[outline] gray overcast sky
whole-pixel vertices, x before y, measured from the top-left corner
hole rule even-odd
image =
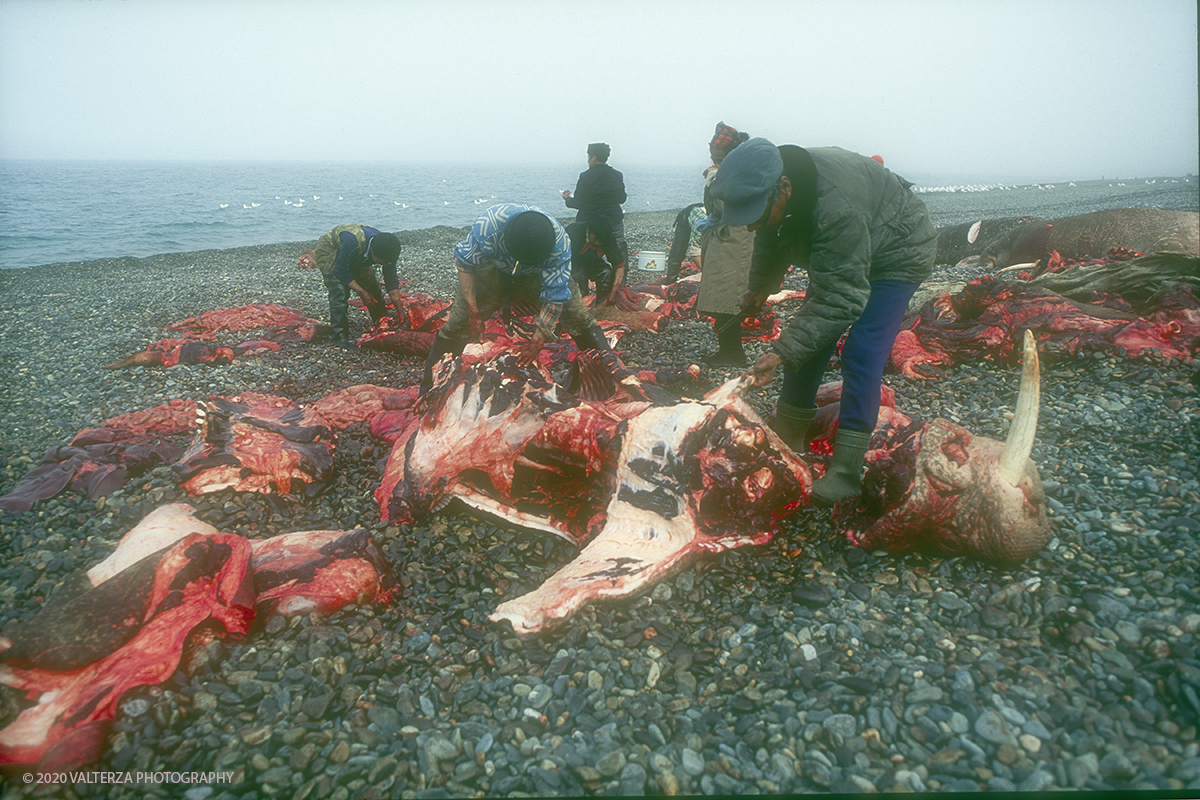
[[[944,174],[982,180],[1059,180],[1184,174],[1198,171],[1197,9],[1194,0],[919,0],[759,1],[507,2],[230,1],[0,0],[0,157],[90,159],[267,159],[424,161],[583,162],[586,142],[604,140],[613,146],[613,164],[702,164],[717,120],[781,143],[839,146],[884,158],[901,173]]]

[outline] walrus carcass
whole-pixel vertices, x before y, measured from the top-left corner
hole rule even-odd
[[[1172,252],[1200,255],[1200,213],[1189,211],[1176,211],[1153,208],[1124,208],[1103,210],[1044,222],[1033,220],[1015,227],[1001,237],[990,242],[981,254],[965,257],[957,263],[957,267],[986,268],[1003,268],[1012,265],[1037,261],[1055,250],[1067,259],[1104,257],[1112,248],[1121,247],[1141,253]]]
[[[750,380],[742,375],[693,402],[651,396],[631,375],[610,379],[611,393],[601,399],[584,400],[554,383],[538,369],[518,367],[507,353],[473,361],[469,348],[460,359],[442,361],[435,384],[408,430],[396,442],[377,495],[386,518],[393,522],[417,521],[454,498],[521,526],[552,532],[579,544],[591,540],[578,556],[531,593],[502,603],[490,619],[509,621],[518,635],[530,635],[559,625],[593,599],[632,596],[704,554],[771,541],[784,518],[806,505],[814,472],[824,471],[822,457],[792,452],[742,399]],[[995,454],[1007,449],[984,437],[958,437],[950,457],[981,453],[974,491],[950,498],[918,492],[889,496],[889,507],[867,509],[877,517],[898,506],[907,512],[890,528],[889,547],[963,552],[1003,561],[1020,560],[1050,539],[1037,474],[1028,459],[1032,427],[1009,453],[1007,473],[1019,474],[1020,489],[1014,493],[985,477],[998,468]],[[962,531],[959,526],[987,518],[1026,520],[1019,529],[987,532]],[[946,522],[941,528],[913,524],[924,501],[928,514]],[[883,413],[880,418],[895,428],[899,414]],[[918,438],[901,453],[909,459],[922,440]],[[1029,358],[1036,364],[1036,348],[1028,347]],[[915,430],[906,417],[900,428]]]

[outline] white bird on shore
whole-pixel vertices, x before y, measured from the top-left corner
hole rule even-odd
[[[230,205],[228,204],[220,204],[219,208],[226,208]]]
[[[449,201],[443,201],[443,204],[446,205],[450,205]]]
[[[340,196],[338,198],[339,202],[341,200],[343,200],[343,198],[344,197]]]
[[[253,202],[251,204],[252,209],[254,207],[259,207],[261,204]]]
[[[313,195],[313,199],[316,200],[316,199],[320,199],[320,196],[316,195]]]

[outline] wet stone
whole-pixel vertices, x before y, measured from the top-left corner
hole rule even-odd
[[[821,586],[801,586],[793,589],[792,593],[792,597],[795,602],[803,606],[811,608],[822,608],[828,605],[832,600],[832,594],[828,588]]]
[[[980,615],[982,623],[986,626],[997,629],[1005,629],[1011,624],[1011,616],[1008,612],[993,606],[986,606],[981,609]]]
[[[848,714],[834,714],[824,720],[822,724],[826,730],[833,734],[840,736],[844,739],[848,739],[854,735],[856,731],[856,721],[854,717]]]
[[[639,764],[635,762],[628,762],[620,772],[620,794],[624,796],[641,796],[645,793],[647,778],[646,770]]]
[[[541,710],[547,705],[554,695],[553,689],[545,684],[538,684],[531,689],[526,698],[526,701],[530,707]]]
[[[681,765],[683,770],[690,776],[697,777],[705,773],[705,759],[698,753],[689,747],[684,747],[681,752]]]
[[[301,711],[311,719],[323,719],[330,704],[333,698],[332,692],[318,695],[305,699],[301,705]]]
[[[908,704],[927,703],[936,703],[941,701],[944,696],[944,692],[938,687],[929,685],[915,688],[908,692],[905,699]]]
[[[626,759],[624,753],[618,750],[609,753],[599,759],[595,765],[598,772],[605,777],[614,777],[618,775],[626,765]]]
[[[994,744],[1008,744],[1012,742],[1013,737],[1006,720],[997,712],[990,709],[981,713],[974,725],[975,732],[985,740]]]
[[[379,728],[382,733],[389,734],[394,732],[400,728],[400,714],[393,708],[382,706],[376,706],[368,710],[367,715],[368,720]]]

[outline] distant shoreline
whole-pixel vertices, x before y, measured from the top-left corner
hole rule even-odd
[[[1200,177],[1185,176],[1174,178],[1118,179],[1032,184],[962,184],[939,186],[914,186],[915,190],[929,208],[935,227],[953,226],[969,219],[1027,215],[1057,218],[1086,212],[1101,207],[1153,206],[1178,210],[1200,211]],[[41,264],[5,267],[0,252],[0,274],[50,268],[76,267],[94,262],[180,257],[196,253],[250,251],[265,252],[273,248],[304,249],[314,246],[316,239],[324,230],[313,230],[313,238],[269,243],[258,243],[186,250],[170,250],[148,255],[116,255],[76,261],[52,261]],[[645,226],[664,231],[667,243],[679,206],[667,209],[626,211],[627,230]],[[404,240],[423,240],[463,235],[470,227],[439,223],[430,226],[392,229]],[[570,214],[560,214],[542,204],[542,208],[565,224],[573,219]],[[1076,198],[1065,193],[1074,189],[1094,196]],[[1108,189],[1120,191],[1121,197],[1107,197]],[[666,249],[664,241],[646,249]]]
[[[193,254],[218,253],[237,254],[240,250],[253,255],[272,254],[279,249],[295,250],[297,255],[303,250],[315,246],[317,238],[294,241],[232,246],[223,248],[205,248],[197,250],[170,251],[142,256],[122,255],[76,261],[64,261],[18,267],[0,268],[0,274],[64,267],[76,268],[95,263],[108,262],[146,261],[168,257],[177,258]],[[471,226],[456,226],[440,224],[426,227],[394,230],[406,247],[412,242],[422,247],[427,240],[460,237],[465,235]],[[675,209],[627,212],[625,216],[627,228],[671,226],[680,209]],[[560,223],[567,224],[574,219],[570,216],[556,216]]]

